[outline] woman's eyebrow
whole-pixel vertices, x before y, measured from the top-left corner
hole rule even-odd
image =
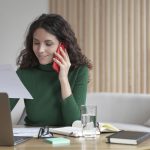
[[[45,42],[49,42],[53,43],[53,41],[51,40],[45,40]]]
[[[53,43],[53,41],[51,40],[45,40],[45,42],[49,42]],[[38,41],[39,41],[37,38],[33,37],[33,40]]]

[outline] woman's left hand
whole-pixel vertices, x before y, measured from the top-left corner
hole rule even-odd
[[[60,66],[59,79],[60,80],[68,78],[68,75],[69,69],[71,65],[70,61],[69,56],[66,49],[64,51],[61,47],[60,50],[61,54],[59,54],[55,52],[55,54],[59,59],[59,60],[55,58],[54,59],[55,62]]]

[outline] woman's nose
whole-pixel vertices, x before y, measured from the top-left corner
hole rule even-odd
[[[45,51],[45,47],[42,45],[40,45],[39,48],[39,52],[41,53]]]

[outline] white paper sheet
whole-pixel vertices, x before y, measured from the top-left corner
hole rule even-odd
[[[33,99],[32,97],[25,87],[22,83],[12,66],[8,64],[4,64],[3,66],[1,63],[0,68],[0,92],[6,92],[8,94],[9,98],[20,98]]]
[[[14,136],[23,136],[34,137],[38,137],[38,135],[40,127],[30,127],[32,128],[28,127],[30,128],[22,127],[24,128],[20,127],[18,128],[13,128],[13,132]]]

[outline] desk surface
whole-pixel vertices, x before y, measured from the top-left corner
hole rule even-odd
[[[10,147],[1,147],[0,145],[0,150],[52,150],[56,149],[63,150],[148,150],[148,149],[150,150],[150,139],[147,140],[143,142],[138,145],[125,145],[113,144],[109,144],[105,142],[105,137],[109,134],[100,134],[102,135],[97,135],[96,139],[87,139],[81,138],[65,137],[70,139],[71,143],[67,145],[55,146],[46,142],[42,139],[37,139],[35,138],[25,142],[17,145],[18,146]]]

